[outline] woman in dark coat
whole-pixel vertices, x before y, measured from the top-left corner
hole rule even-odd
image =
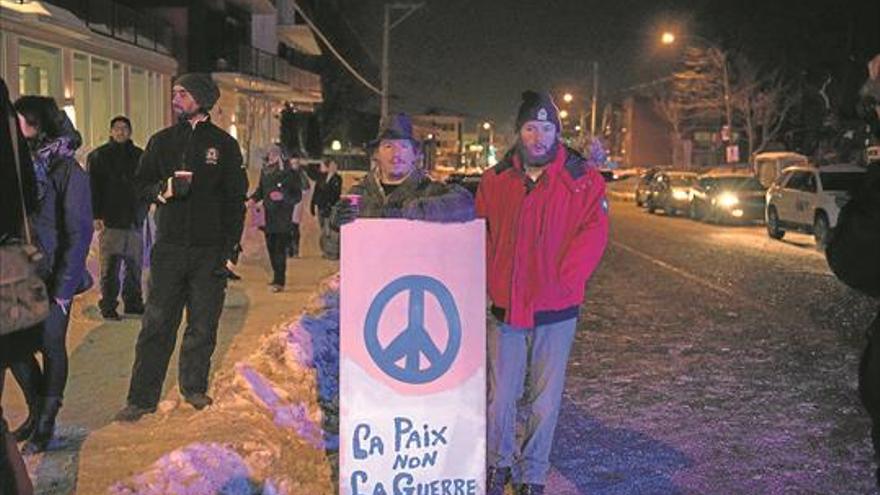
[[[263,203],[266,219],[264,229],[267,248],[274,276],[270,284],[272,292],[280,292],[283,288],[286,280],[286,252],[291,243],[292,235],[291,217],[295,206],[301,199],[300,179],[298,175],[284,166],[286,160],[280,146],[272,145],[268,150],[257,189],[249,197],[250,201]]]
[[[81,143],[81,138],[65,114],[59,110],[53,99],[40,96],[25,96],[16,101],[15,107],[22,132],[28,143],[36,179],[38,206],[30,218],[36,234],[36,242],[43,255],[39,271],[46,284],[50,299],[50,314],[41,326],[41,339],[39,350],[43,358],[42,370],[34,357],[16,361],[11,368],[24,393],[30,416],[16,433],[19,440],[29,439],[26,451],[39,452],[45,450],[53,436],[56,417],[61,406],[68,373],[68,359],[66,347],[66,336],[73,297],[90,279],[86,271],[85,264],[93,231],[89,177],[74,158],[74,153]]]
[[[14,238],[23,238],[23,205],[27,214],[32,214],[37,208],[36,184],[27,144],[18,128],[14,109],[9,99],[7,87],[4,80],[0,78],[0,146],[0,244]],[[12,435],[9,432],[0,407],[0,493],[28,494],[33,490]],[[0,336],[0,403],[2,403],[3,383],[6,368],[11,362],[32,356],[36,351],[39,341],[39,329],[35,327]],[[16,170],[16,161],[14,157],[13,134],[17,140],[20,170]]]
[[[317,180],[310,207],[310,211],[313,216],[317,213],[319,221],[319,224],[322,228],[329,217],[333,206],[337,203],[341,195],[342,183],[342,179],[338,172],[338,166],[334,160],[329,160],[321,166],[321,174]]]

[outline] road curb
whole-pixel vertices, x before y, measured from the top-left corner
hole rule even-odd
[[[635,193],[612,191],[606,191],[606,196],[610,199],[618,201],[635,202]]]

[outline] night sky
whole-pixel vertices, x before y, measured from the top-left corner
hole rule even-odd
[[[559,95],[567,91],[584,100],[589,100],[592,60],[599,61],[600,107],[627,87],[668,75],[675,58],[674,50],[658,43],[663,29],[696,34],[748,55],[756,62],[768,67],[782,67],[806,81],[821,80],[825,73],[838,73],[838,79],[860,79],[869,53],[880,52],[880,0],[823,1],[785,0],[743,1],[557,0],[535,1],[513,0],[427,0],[426,5],[391,32],[392,111],[424,112],[429,107],[470,116],[473,122],[489,118],[509,133],[522,90],[532,87]],[[382,0],[342,1],[346,19],[378,69],[381,59]]]

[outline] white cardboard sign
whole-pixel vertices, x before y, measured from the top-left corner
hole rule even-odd
[[[482,495],[485,489],[486,326],[485,225],[482,219],[466,223],[443,224],[395,219],[361,219],[343,227],[341,248],[340,423],[340,495]]]

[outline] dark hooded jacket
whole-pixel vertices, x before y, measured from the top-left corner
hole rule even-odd
[[[317,180],[310,206],[310,210],[313,216],[317,212],[324,216],[329,216],[331,210],[338,200],[341,194],[342,182],[341,176],[336,172],[333,176],[328,178],[329,174],[321,174]]]
[[[255,201],[262,201],[265,212],[266,220],[264,230],[268,233],[291,233],[291,220],[295,206],[300,202],[302,195],[299,172],[280,167],[263,167],[258,186],[250,198]],[[274,192],[281,193],[281,199],[275,201],[269,196]]]
[[[88,175],[74,158],[75,151],[81,144],[80,136],[65,115],[63,119],[62,133],[59,137],[30,144],[37,184],[38,208],[31,218],[39,247],[44,255],[39,271],[46,281],[50,297],[61,299],[70,299],[82,285],[86,274],[85,263],[93,234],[90,184]]]
[[[115,229],[128,229],[141,227],[146,215],[148,203],[141,198],[134,183],[134,175],[143,151],[129,140],[124,143],[118,143],[111,140],[90,153],[88,157],[88,169],[91,181],[92,202],[94,219],[103,220],[105,227]]]

